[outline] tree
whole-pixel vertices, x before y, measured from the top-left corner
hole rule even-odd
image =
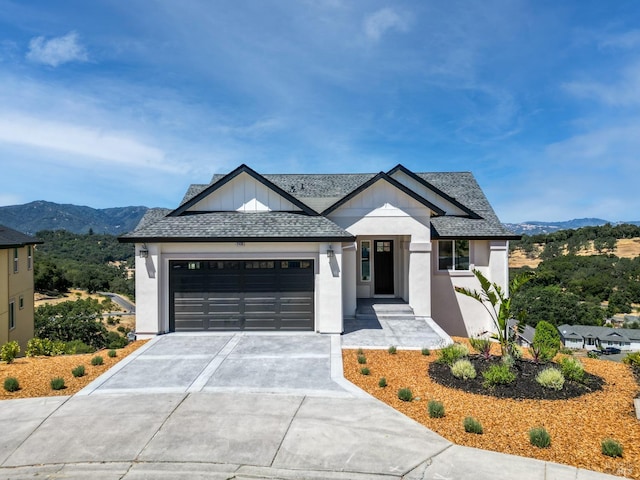
[[[505,356],[509,354],[513,341],[513,333],[509,326],[509,321],[512,317],[511,304],[511,299],[496,282],[491,282],[478,270],[474,268],[473,273],[479,282],[481,287],[480,291],[470,289],[462,287],[455,287],[455,291],[472,298],[481,303],[491,317],[497,332],[494,337],[498,339],[501,346],[502,355]],[[520,288],[532,278],[532,273],[525,271],[513,278],[509,285],[509,290],[512,295],[517,292]]]
[[[535,331],[532,348],[537,353],[533,356],[544,362],[553,359],[562,345],[559,333],[556,327],[550,323],[544,320],[538,322]]]

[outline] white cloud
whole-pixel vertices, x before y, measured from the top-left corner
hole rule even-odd
[[[32,62],[39,63],[56,67],[62,64],[75,61],[85,62],[89,59],[85,47],[78,42],[78,34],[73,31],[65,35],[47,40],[43,36],[35,37],[30,41],[29,48],[26,58]]]
[[[0,118],[0,143],[14,144],[66,154],[64,162],[75,164],[89,160],[95,160],[110,164],[114,163],[131,167],[141,167],[169,171],[180,171],[180,165],[171,165],[166,161],[164,152],[156,147],[147,145],[129,134],[67,123],[58,122],[12,113],[1,113]]]
[[[392,8],[386,7],[375,12],[365,17],[363,26],[365,35],[371,40],[378,41],[388,30],[396,30],[400,32],[405,32],[409,29],[408,19]]]
[[[623,33],[604,36],[599,40],[598,45],[602,48],[607,48],[630,49],[640,46],[640,30],[631,30]]]
[[[635,64],[621,71],[621,73],[616,77],[620,79],[616,82],[605,83],[596,81],[570,82],[563,85],[564,89],[574,96],[582,98],[593,99],[605,104],[613,106],[635,106],[640,104],[640,64]]]

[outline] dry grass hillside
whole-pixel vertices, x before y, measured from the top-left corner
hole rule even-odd
[[[616,247],[613,253],[616,256],[622,258],[634,258],[640,255],[640,238],[634,238],[630,239],[619,239],[617,242]],[[528,266],[535,269],[541,261],[539,257],[528,258],[522,250],[515,250],[510,254],[509,261],[509,266],[513,268]],[[577,254],[586,256],[599,254],[592,246],[589,248],[581,251]],[[540,243],[539,246],[538,252],[542,252],[543,247]]]

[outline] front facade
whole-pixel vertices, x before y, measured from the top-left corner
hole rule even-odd
[[[518,238],[502,226],[471,173],[414,173],[400,165],[389,171],[376,174],[302,175],[262,175],[243,165],[227,175],[215,175],[209,184],[191,186],[177,210],[150,210],[136,229],[119,240],[136,244],[137,334],[142,337],[171,331],[260,330],[306,330],[324,333],[342,333],[344,317],[354,317],[358,299],[379,297],[404,299],[419,317],[432,318],[450,335],[470,335],[492,330],[492,322],[480,304],[455,293],[454,286],[479,288],[471,270],[475,268],[506,289],[508,281],[508,240]]]
[[[640,329],[634,329],[617,328],[583,325],[569,325],[565,324],[558,327],[564,347],[575,349],[596,350],[604,349],[608,347],[618,348],[623,351],[640,351]]]
[[[34,327],[34,292],[33,265],[34,245],[43,243],[32,237],[0,225],[0,346],[10,341],[17,341],[20,345],[23,352],[26,348],[27,341],[33,337]]]

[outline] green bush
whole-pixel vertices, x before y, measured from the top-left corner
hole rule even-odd
[[[431,354],[431,350],[429,348],[425,347],[423,347],[421,351],[421,354],[424,356],[429,356]]]
[[[381,377],[379,380],[378,385],[379,387],[384,388],[387,386],[387,382],[385,377]]]
[[[388,353],[391,354],[395,354],[397,353],[397,349],[395,345],[394,347],[393,345],[388,348]]]
[[[536,361],[546,362],[553,359],[562,345],[559,332],[556,327],[547,321],[542,320],[537,323],[535,330],[532,347],[529,350]]]
[[[465,359],[458,359],[450,368],[452,373],[456,378],[460,378],[464,380],[472,379],[476,377],[476,371],[474,367],[469,360]]]
[[[573,357],[566,357],[561,360],[560,364],[562,373],[565,378],[571,381],[579,382],[583,382],[584,380],[585,373],[583,364],[577,359]]]
[[[27,346],[25,354],[29,357],[36,356],[55,356],[62,355],[66,353],[73,353],[68,351],[67,347],[64,342],[58,341],[53,341],[47,338],[42,338],[34,337],[27,342]]]
[[[632,352],[634,353],[629,353],[624,357],[623,362],[626,364],[631,366],[635,368],[640,368],[640,352]]]
[[[115,332],[107,332],[106,337],[106,346],[111,349],[124,348],[129,342],[126,337],[122,336]]]
[[[587,353],[587,357],[590,358],[599,358],[598,354],[594,351],[588,351]]]
[[[96,348],[86,344],[80,340],[74,340],[66,343],[66,347],[67,353],[72,354],[83,354],[94,353],[96,350]]]
[[[513,356],[509,354],[504,354],[501,359],[501,363],[510,369],[515,366],[515,360]]]
[[[444,406],[441,402],[434,400],[430,400],[427,407],[430,418],[443,418],[445,415],[445,410]]]
[[[488,368],[482,374],[484,380],[482,384],[486,387],[492,387],[498,385],[506,385],[512,383],[516,378],[515,374],[511,371],[507,365],[503,363],[492,365]]]
[[[604,455],[612,457],[623,457],[623,448],[621,444],[617,441],[611,438],[607,438],[601,441],[601,450]]]
[[[357,355],[362,355],[364,354],[364,350],[362,348],[358,348],[357,353]]]
[[[0,352],[0,358],[8,364],[12,363],[17,356],[20,352],[20,347],[17,341],[11,341],[6,343],[1,347]]]
[[[409,388],[402,388],[398,390],[398,394],[397,395],[400,400],[407,402],[411,401],[413,399],[413,395],[411,389]]]
[[[559,351],[559,353],[561,353],[565,355],[570,355],[570,356],[574,355],[574,350],[570,348],[562,346]]]
[[[114,358],[118,355],[117,354],[116,350],[112,349],[108,351],[108,355],[110,358]]]
[[[107,331],[102,321],[102,314],[104,307],[95,299],[78,299],[74,301],[68,301],[53,305],[49,304],[40,306],[35,310],[34,316],[35,336],[41,338],[46,338],[56,341],[68,342],[75,340],[79,340],[96,348],[101,348],[105,346]]]
[[[4,389],[9,392],[14,392],[20,389],[19,383],[16,377],[7,377],[4,382]]]
[[[61,377],[55,377],[57,378],[53,378],[50,382],[50,385],[53,390],[61,390],[65,388],[65,382],[63,378]]]
[[[539,372],[536,377],[536,381],[545,388],[556,390],[561,390],[564,385],[565,379],[561,371],[553,367],[549,367]]]
[[[511,343],[509,349],[509,355],[515,360],[521,360],[523,355],[522,350],[517,344],[513,343]]]
[[[370,369],[367,367],[363,367],[360,369],[360,373],[363,375],[368,376],[370,373]]]
[[[358,363],[361,364],[366,364],[367,362],[365,355],[358,355],[357,358]]]
[[[463,422],[463,427],[464,425],[465,432],[470,433],[479,434],[483,434],[483,427],[479,421],[471,417],[466,417]]]
[[[537,427],[529,430],[529,435],[530,443],[535,446],[541,448],[545,448],[549,447],[551,443],[551,439],[549,434],[544,427]]]
[[[493,342],[489,339],[480,337],[470,337],[469,341],[472,348],[485,358],[489,358],[491,355],[491,346]]]
[[[84,365],[80,365],[72,369],[72,372],[73,376],[77,378],[82,377],[85,375],[85,369]]]
[[[103,362],[103,357],[98,355],[99,356],[95,356],[91,359],[91,363],[94,367],[95,366],[103,365],[104,361]]]
[[[443,363],[448,365],[452,365],[455,361],[465,357],[469,354],[468,348],[464,345],[459,343],[454,343],[445,347],[444,347],[438,351],[438,363]]]

